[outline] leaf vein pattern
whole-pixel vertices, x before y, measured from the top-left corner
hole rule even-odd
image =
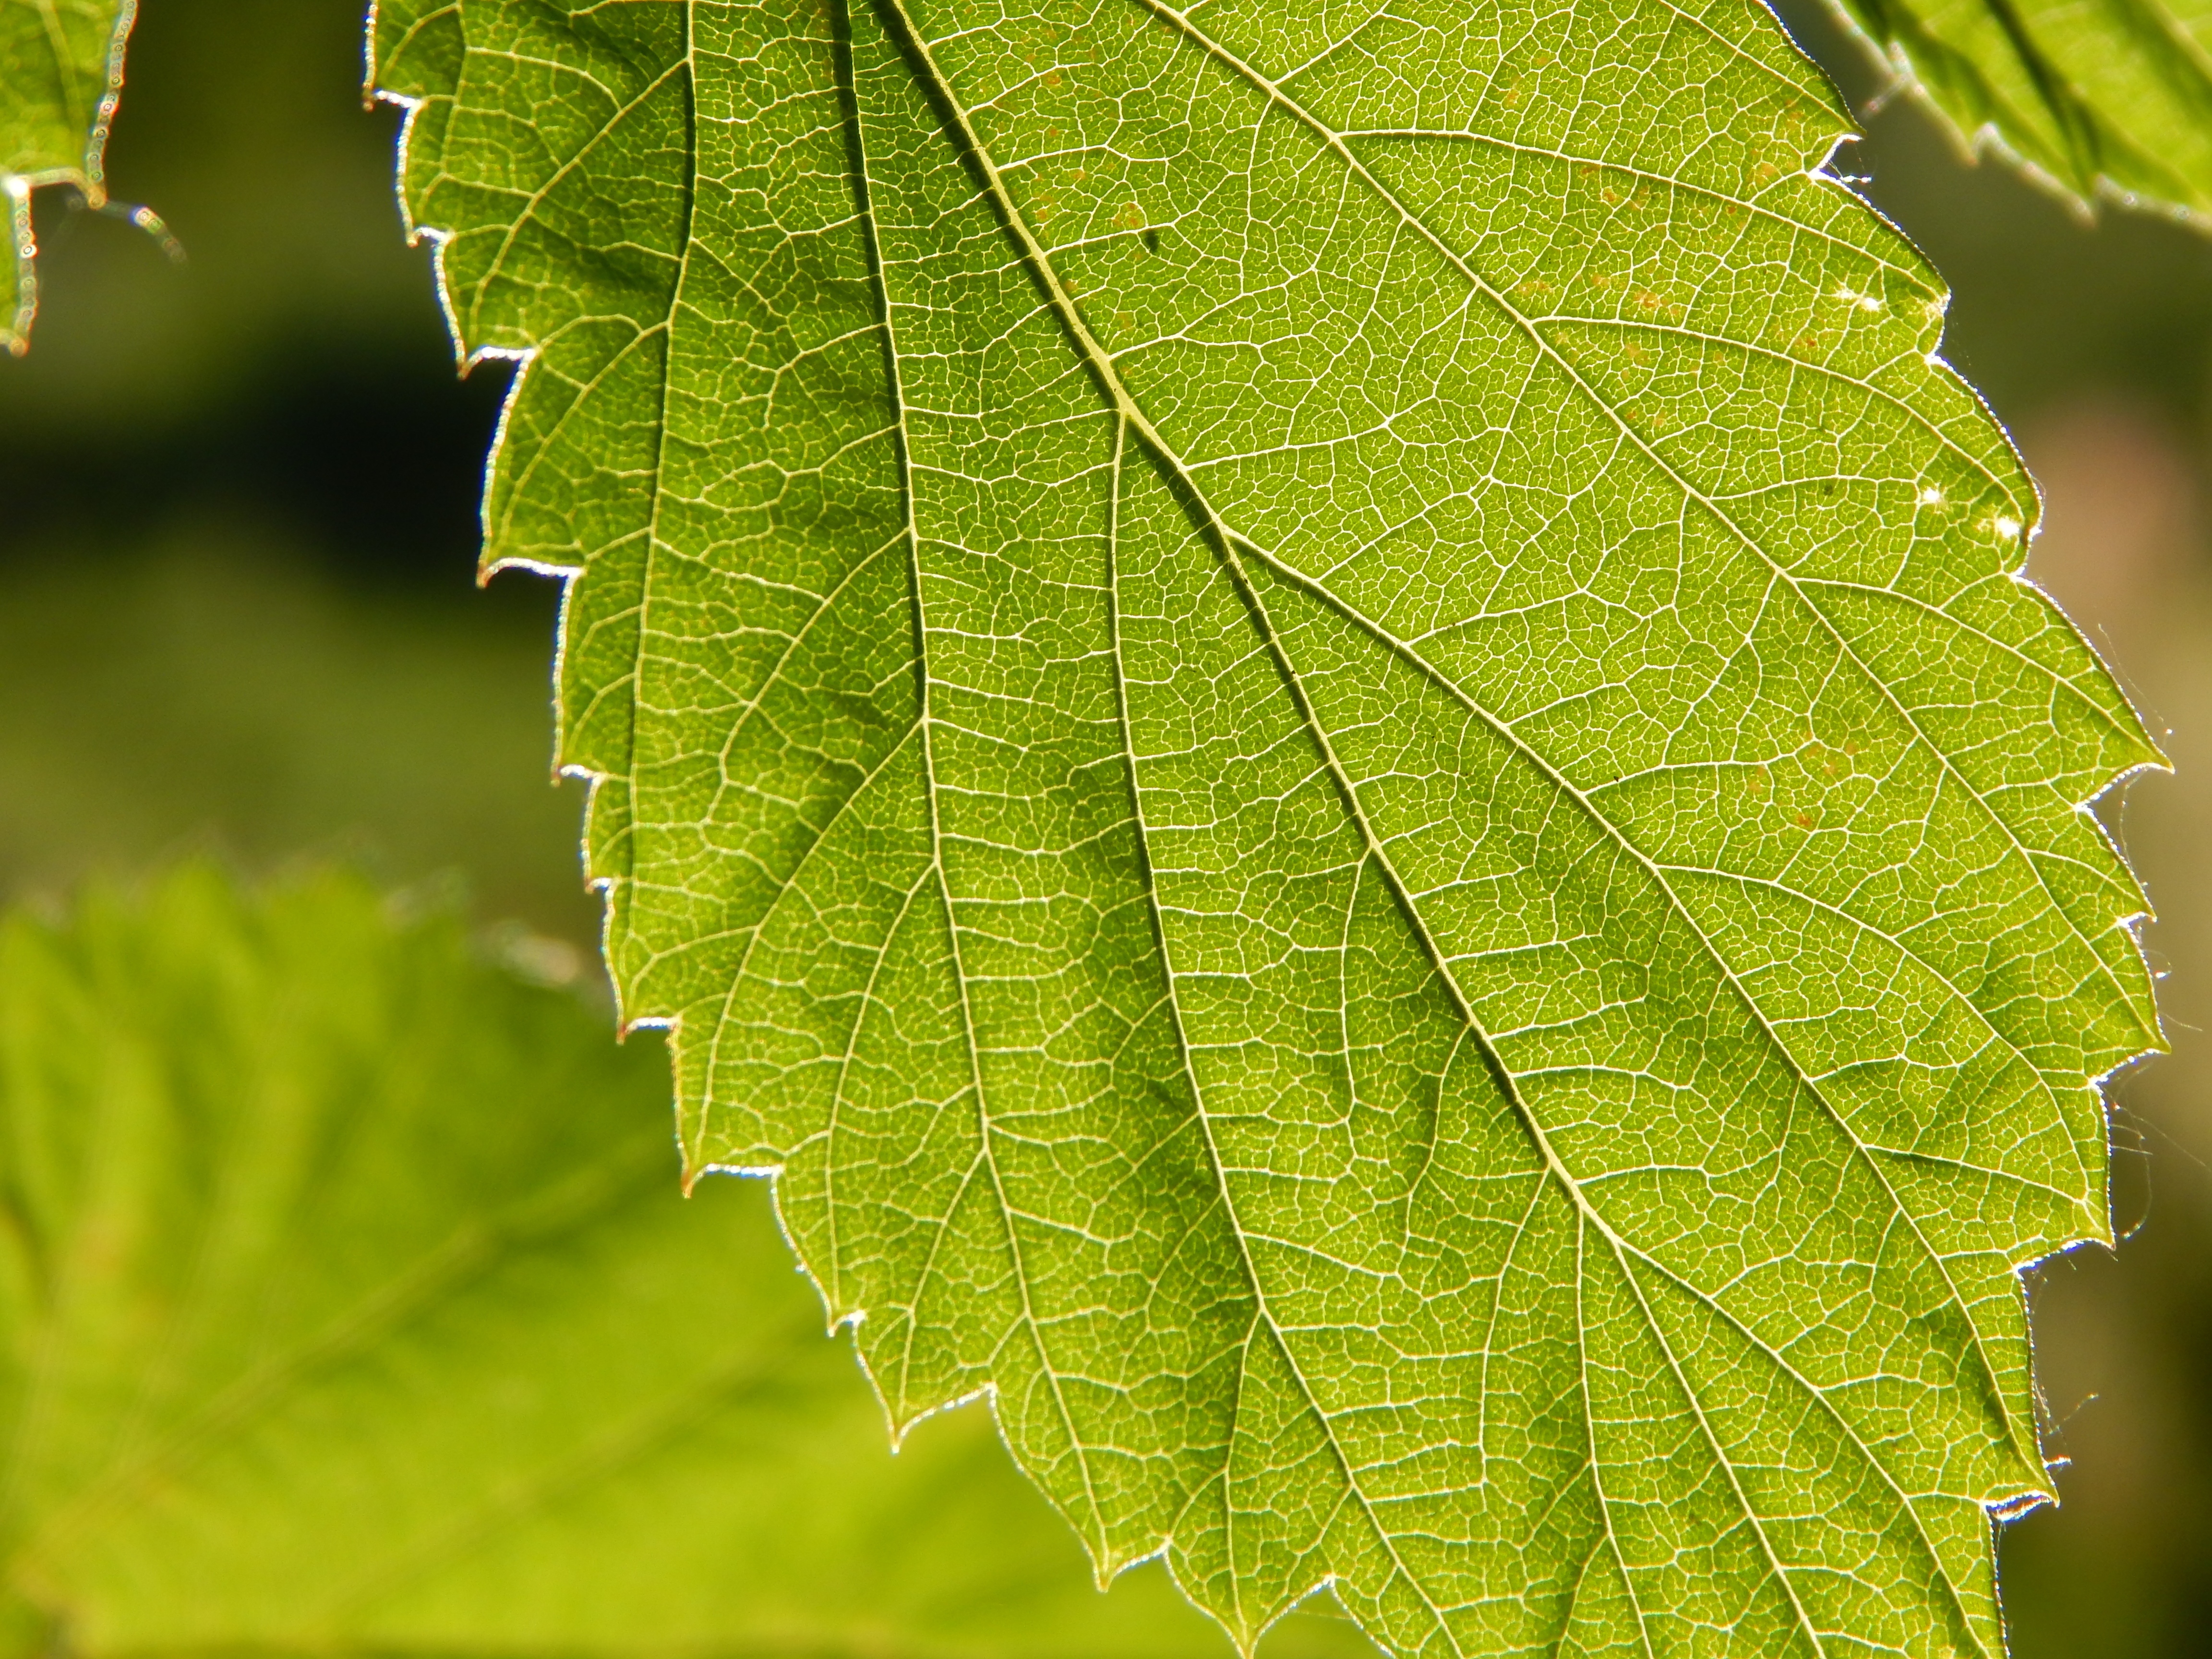
[[[589,70],[618,102],[669,69],[672,8],[466,0],[433,35],[427,0],[386,0],[428,96],[452,37],[508,57],[425,137],[417,186],[499,221],[513,252],[469,326],[559,346],[494,489],[512,549],[580,550],[568,629],[568,753],[608,779],[593,808],[625,1012],[672,1025],[688,1165],[773,1175],[787,1231],[901,1431],[945,1404],[988,1395],[1016,1459],[1075,1522],[1103,1575],[1154,1554],[1243,1644],[1323,1585],[1394,1655],[2001,1650],[1986,1510],[2043,1489],[2017,1267],[2106,1226],[2096,1076],[2157,1036],[2125,915],[2141,900],[2079,804],[2154,751],[2081,639],[2011,573],[2033,505],[2002,437],[1930,353],[1944,299],[1934,274],[1818,169],[1842,118],[1762,12],[1722,0],[1259,6],[1258,0],[931,0],[686,5],[690,125],[661,99],[594,142],[561,76]],[[497,137],[542,110],[545,160],[501,170]],[[653,188],[689,171],[684,238]]]

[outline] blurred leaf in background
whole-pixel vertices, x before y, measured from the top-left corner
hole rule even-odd
[[[422,252],[404,247],[390,187],[396,112],[361,107],[360,0],[144,0],[106,173],[117,198],[158,205],[191,256],[179,267],[131,225],[83,211],[64,187],[36,199],[46,281],[35,350],[0,368],[0,889],[57,891],[88,871],[208,839],[263,866],[301,848],[356,847],[398,880],[461,870],[483,909],[587,945],[595,908],[579,891],[576,793],[546,787],[553,585],[513,574],[476,593],[477,489],[505,377],[496,364],[459,380]],[[2212,1537],[2197,1517],[2212,1472],[2212,576],[2205,532],[2206,393],[2212,373],[2212,239],[2146,213],[2085,217],[2007,167],[1974,167],[1917,99],[1883,95],[1895,77],[1836,28],[1826,0],[1781,0],[1780,10],[1865,113],[1870,134],[1836,162],[1927,251],[1956,290],[1943,348],[2021,439],[2049,497],[2033,568],[2108,653],[2179,769],[2108,802],[2162,916],[2151,933],[2176,1054],[2119,1081],[2121,1249],[2047,1266],[2031,1287],[2063,1507],[2006,1529],[2002,1578],[2019,1659],[2195,1655],[2212,1622]],[[872,1406],[805,1455],[889,1469]],[[820,1385],[854,1388],[846,1356],[809,1338]],[[976,1468],[1004,1459],[963,1417],[918,1432],[913,1459],[939,1428],[977,1436]],[[1039,1507],[1035,1530],[1081,1574],[1078,1554]],[[696,1206],[758,1204],[758,1193],[708,1186]],[[758,1259],[777,1261],[756,1207]]]
[[[483,959],[450,915],[410,915],[355,876],[308,874],[255,896],[198,865],[131,893],[96,886],[58,924],[15,914],[0,927],[0,1653],[98,1655],[191,1650],[603,1654],[866,1651],[882,1655],[1164,1656],[1215,1651],[1220,1638],[1152,1566],[1101,1598],[1073,1537],[1007,1464],[980,1408],[923,1427],[896,1460],[882,1449],[882,1413],[844,1354],[821,1337],[819,1299],[788,1269],[759,1183],[714,1182],[691,1203],[678,1195],[659,1045],[609,1042],[603,1012]],[[1297,1615],[1269,1643],[1283,1659],[1349,1659],[1364,1647],[1343,1620]]]
[[[2154,0],[1838,0],[1841,8],[1917,87],[1962,142],[1992,135],[2002,149],[2085,202],[2104,191],[2204,213],[2212,205],[2212,19],[2197,6]]]

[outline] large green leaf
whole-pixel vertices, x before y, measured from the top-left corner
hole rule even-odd
[[[372,52],[379,86],[412,106],[403,179],[466,351],[526,356],[491,471],[487,560],[570,573],[559,674],[564,763],[594,780],[587,843],[626,1018],[672,1028],[688,1169],[774,1174],[785,1227],[898,1421],[988,1389],[1010,1445],[1109,1571],[1156,1552],[1241,1641],[1321,1585],[1395,1652],[1999,1652],[1990,1521],[2045,1494],[2019,1267],[2108,1228],[2100,1075],[2157,1042],[2133,883],[2082,804],[2155,751],[2084,642],[2018,574],[2035,499],[2001,432],[1934,356],[1945,296],[1917,255],[1818,167],[1847,124],[1826,85],[1749,0],[1574,3],[923,0],[607,4],[383,0]]]
[[[2186,209],[2195,216],[2212,211],[2212,9],[2197,0],[1832,0],[1861,27],[1962,135],[1990,131],[2012,153],[2083,202],[2112,191]]]
[[[37,302],[29,197],[35,185],[65,182],[76,185],[94,207],[105,201],[102,162],[107,125],[121,82],[122,53],[136,12],[136,0],[0,0],[0,186],[9,218],[0,237],[0,348],[19,354],[24,348]]]
[[[759,1196],[717,1190],[687,1206],[675,1193],[659,1045],[617,1049],[597,1009],[483,962],[449,919],[400,920],[358,880],[325,875],[248,899],[204,868],[168,878],[142,900],[96,892],[62,926],[13,915],[0,928],[0,1653],[83,1656],[226,1650],[588,1656],[790,1652],[1164,1659],[1218,1642],[1159,1576],[1100,1598],[1074,1546],[1006,1462],[977,1412],[923,1430],[898,1460],[884,1452],[878,1409],[821,1328]],[[1307,1619],[1282,1645],[1285,1659],[1330,1659],[1361,1646],[1347,1624]]]

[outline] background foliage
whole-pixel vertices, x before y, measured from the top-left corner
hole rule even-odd
[[[2151,0],[1839,0],[1870,38],[1904,66],[1960,136],[1993,129],[2005,150],[2055,186],[2085,200],[2104,193],[2203,214],[2212,204],[2212,20],[2193,4]]]
[[[0,918],[0,1654],[83,1656],[220,1650],[599,1655],[729,1650],[1166,1659],[1206,1640],[1202,1621],[1155,1571],[1102,1601],[1073,1541],[1006,1462],[982,1413],[964,1413],[884,1457],[878,1407],[821,1328],[817,1301],[789,1269],[761,1186],[722,1182],[686,1204],[672,1177],[665,1060],[650,1037],[618,1048],[588,999],[526,980],[436,906],[391,901],[356,875],[308,872],[251,895],[202,863],[127,893],[94,885],[57,920]],[[1270,1639],[1276,1659],[1349,1659],[1359,1650],[1345,1621],[1303,1614]]]
[[[9,546],[0,620],[20,648],[0,656],[0,751],[18,786],[0,800],[0,856],[17,888],[52,888],[91,860],[131,860],[210,833],[252,858],[312,843],[365,843],[398,876],[470,865],[486,907],[587,943],[591,912],[574,893],[574,801],[544,787],[543,660],[551,596],[520,576],[471,596],[474,469],[496,399],[495,369],[457,388],[419,258],[398,247],[386,186],[390,116],[357,113],[352,8],[336,0],[149,0],[109,172],[118,198],[159,201],[193,258],[179,272],[126,226],[41,203],[52,263],[39,353],[0,372],[0,440]],[[2178,969],[2176,1056],[2127,1084],[2124,1131],[2156,1149],[2122,1210],[2148,1220],[2113,1264],[2087,1256],[2045,1274],[2037,1300],[2047,1391],[2078,1466],[2061,1480],[2069,1504],[2008,1537],[2007,1589],[2020,1653],[2181,1651],[2207,1611],[2189,1600],[2205,1577],[2190,1514],[2205,1467],[2207,1223],[2203,1165],[2212,1112],[2195,1089],[2187,970],[2208,933],[2187,848],[2205,822],[2189,779],[2206,617],[2194,522],[2212,264],[2197,239],[2138,216],[2091,230],[2011,178],[1961,170],[1908,100],[1889,105],[1856,165],[1959,290],[1947,348],[2025,439],[2054,495],[2038,568],[2107,640],[2147,711],[2172,725],[2182,781],[2146,783],[2129,811],[2130,840],[2167,921],[2153,942]],[[427,810],[402,805],[398,779],[430,776]]]

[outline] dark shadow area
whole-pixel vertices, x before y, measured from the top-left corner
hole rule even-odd
[[[173,264],[151,236],[57,188],[34,198],[43,297],[28,356],[0,363],[0,887],[12,893],[63,886],[93,866],[131,867],[186,847],[215,846],[253,866],[303,853],[344,851],[394,881],[461,874],[483,906],[587,942],[597,927],[574,854],[580,789],[550,787],[548,665],[558,587],[526,574],[476,587],[483,464],[510,373],[501,362],[460,379],[431,280],[430,252],[406,246],[391,173],[401,112],[362,103],[360,0],[146,0],[137,27],[106,171],[117,202],[156,204],[187,256]]]
[[[0,559],[58,542],[114,550],[173,522],[241,514],[349,578],[444,585],[474,564],[483,460],[509,374],[494,362],[461,380],[433,291],[429,250],[405,246],[391,173],[401,112],[362,103],[358,5],[323,0],[149,0],[132,36],[128,82],[108,150],[108,183],[118,202],[156,204],[187,257],[173,266],[153,239],[118,217],[88,213],[74,191],[47,189],[33,198],[42,280],[34,350],[0,375]]]

